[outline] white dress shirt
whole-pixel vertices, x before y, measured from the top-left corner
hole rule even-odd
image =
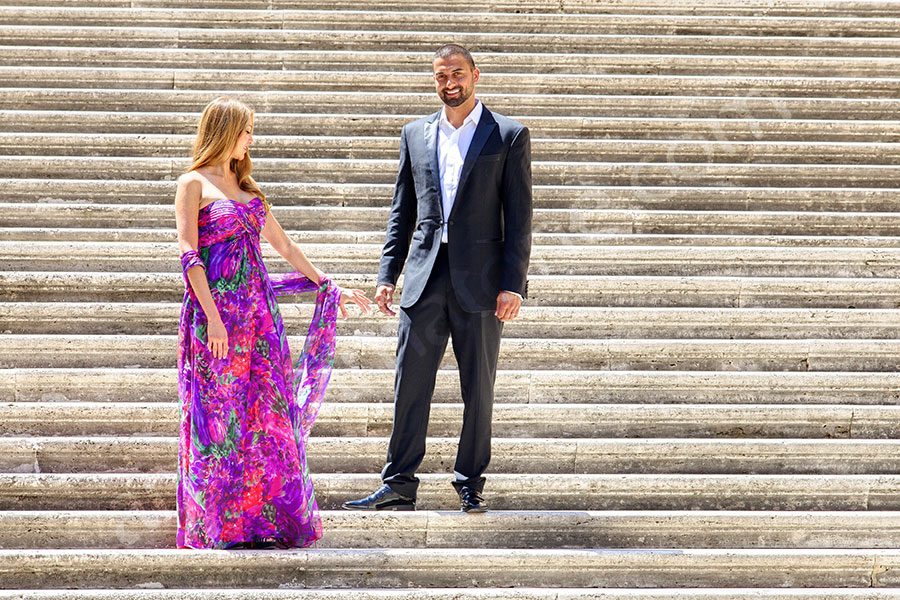
[[[457,194],[460,177],[466,155],[483,112],[483,104],[476,99],[476,104],[459,128],[455,128],[446,117],[446,108],[441,111],[438,127],[438,155],[442,196],[443,218],[442,243],[448,243],[448,220]],[[522,299],[521,293],[509,292],[514,294]]]
[[[447,223],[457,194],[460,177],[464,161],[483,111],[483,106],[481,102],[476,100],[476,104],[459,128],[455,128],[446,117],[446,108],[441,111],[438,127],[438,155],[442,196],[443,220],[442,243],[448,243],[448,227]]]

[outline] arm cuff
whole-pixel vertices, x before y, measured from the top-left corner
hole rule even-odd
[[[184,277],[187,278],[187,273],[189,269],[195,266],[199,266],[205,269],[205,265],[198,251],[194,250],[189,250],[181,255],[181,261]]]

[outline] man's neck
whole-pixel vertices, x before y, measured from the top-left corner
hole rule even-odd
[[[478,101],[473,95],[469,100],[457,107],[444,106],[444,114],[447,120],[454,128],[458,129],[469,115],[475,108]]]

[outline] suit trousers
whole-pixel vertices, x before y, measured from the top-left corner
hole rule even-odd
[[[456,478],[453,484],[457,491],[469,487],[481,492],[485,482],[483,475],[491,458],[491,427],[494,384],[503,324],[492,311],[466,312],[459,305],[451,283],[447,244],[442,244],[437,259],[421,296],[413,306],[399,309],[398,342],[396,364],[393,429],[389,444],[386,464],[381,475],[384,482],[400,495],[415,498],[419,481],[415,474],[425,455],[427,427],[437,371],[440,366],[449,338],[458,364],[463,407],[463,423],[454,470]]]

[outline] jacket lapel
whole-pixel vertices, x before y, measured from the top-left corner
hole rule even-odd
[[[469,175],[486,142],[493,131],[497,126],[492,114],[487,108],[483,108],[483,111],[464,161],[457,190],[457,194],[451,211],[451,215],[456,212],[462,198],[460,194],[464,189]]]
[[[426,121],[424,128],[424,137],[426,152],[429,159],[429,164],[432,177],[440,205],[440,200],[442,193],[442,189],[440,179],[440,174],[438,158],[438,128],[440,111],[431,116],[431,121]]]

